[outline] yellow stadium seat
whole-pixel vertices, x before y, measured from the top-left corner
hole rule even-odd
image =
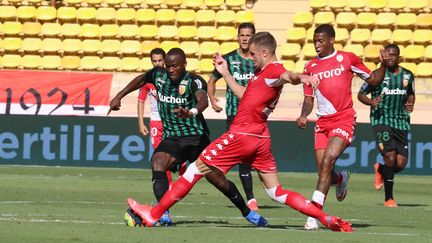
[[[217,28],[216,31],[215,39],[219,41],[226,41],[235,40],[237,37],[237,30],[235,27],[229,26],[221,26]]]
[[[302,49],[302,53],[304,57],[304,59],[309,60],[316,56],[316,54],[314,44],[310,43],[308,43],[304,45]]]
[[[329,0],[327,5],[332,11],[333,12],[337,13],[345,11],[344,10],[346,6],[347,8],[347,1],[345,0]]]
[[[414,13],[399,13],[396,19],[396,24],[398,28],[403,28],[408,29],[408,28],[412,29],[415,28],[417,17]]]
[[[98,6],[104,2],[104,0],[85,0],[85,4],[86,3],[89,5],[98,7],[96,6]]]
[[[311,12],[305,11],[300,11],[302,12],[298,12],[294,13],[292,21],[293,21],[293,25],[296,27],[303,27],[308,28],[312,25],[313,21],[313,15]]]
[[[377,67],[375,63],[373,62],[364,62],[364,64],[369,70],[374,71],[376,68],[377,70]]]
[[[147,5],[151,8],[160,8],[162,4],[163,5],[164,4],[164,0],[147,0],[145,1]]]
[[[307,42],[313,42],[315,28],[314,27],[310,27],[312,28],[307,29],[306,34],[306,38]]]
[[[221,54],[225,54],[230,52],[234,50],[239,48],[239,46],[238,42],[237,42],[231,41],[233,42],[225,42],[221,43],[220,48],[219,46],[220,52]]]
[[[133,39],[138,37],[139,35],[139,28],[137,25],[133,24],[124,24],[120,26],[119,31],[119,36],[124,39]]]
[[[117,24],[103,24],[100,28],[100,35],[102,39],[116,38],[119,34],[120,28]]]
[[[26,55],[22,57],[22,67],[26,69],[38,69],[41,65],[42,67],[42,60],[41,56],[37,55]]]
[[[171,8],[176,9],[180,8],[181,5],[183,1],[181,0],[165,0],[164,3],[168,8]]]
[[[117,57],[106,56],[101,59],[100,68],[101,69],[105,71],[110,71],[117,70],[120,66],[120,59]]]
[[[42,40],[38,38],[27,38],[23,39],[21,48],[20,52],[23,52],[28,54],[32,53],[36,53],[40,51],[42,48]]]
[[[141,71],[141,62],[139,58],[137,57],[124,57],[120,60],[120,64],[118,70],[121,71]]]
[[[395,13],[379,13],[377,16],[376,24],[378,27],[379,28],[392,28],[396,22],[397,16]]]
[[[355,30],[351,31],[351,41],[354,43],[365,43],[369,41],[371,35],[371,31],[368,29],[353,29]]]
[[[195,25],[191,26],[183,25],[178,28],[178,38],[181,39],[192,39],[197,35],[197,31],[198,31],[196,26]]]
[[[44,23],[41,28],[41,32],[40,34],[45,37],[54,36],[58,36],[61,32],[62,27],[61,26],[59,23]]]
[[[33,6],[20,6],[19,8],[18,6],[16,13],[18,20],[23,21],[29,21],[36,18],[37,12],[36,8]]]
[[[364,49],[362,44],[349,44],[347,45],[342,49],[347,52],[351,52],[355,54],[360,57],[362,57],[364,54]]]
[[[207,25],[214,24],[216,20],[216,14],[214,10],[198,10],[196,16],[196,22],[198,27],[202,25]]]
[[[101,7],[103,8],[98,8],[95,13],[95,18],[98,22],[102,23],[111,22],[115,22],[116,15],[116,11],[114,8],[108,7]]]
[[[316,25],[327,24],[332,24],[334,20],[335,17],[333,12],[317,12],[314,16],[314,21]]]
[[[101,61],[100,57],[96,56],[84,56],[81,60],[79,69],[82,70],[95,70],[99,69],[100,65],[101,65]]]
[[[89,53],[94,54],[99,53],[101,50],[101,42],[98,40],[90,39],[86,39],[82,41],[82,52],[86,55],[91,54]]]
[[[420,12],[424,11],[425,7],[426,9],[428,5],[428,0],[408,0],[408,5],[407,7],[412,11],[416,12]]]
[[[1,66],[4,68],[20,68],[22,64],[22,57],[18,55],[10,54],[5,54],[1,59]]]
[[[57,11],[57,18],[58,18],[60,22],[71,22],[77,19],[77,10],[75,7],[71,7],[61,6],[63,7],[59,7]]]
[[[224,4],[224,0],[204,0],[204,5],[205,5],[209,8],[217,9],[221,9]]]
[[[8,37],[3,39],[2,48],[5,52],[10,53],[14,53],[21,49],[22,45],[22,41],[20,38],[12,37]]]
[[[2,21],[3,22],[5,20],[15,20],[16,16],[16,11],[17,11],[15,6],[7,6],[1,5],[0,8],[0,18]]]
[[[313,12],[316,12],[321,11],[326,8],[327,4],[327,0],[310,0],[309,3],[311,8]]]
[[[350,38],[348,30],[344,28],[335,28],[335,42],[338,43],[345,44],[348,40]]]
[[[233,22],[234,24],[235,18],[235,12],[232,10],[219,10],[216,14],[216,22],[218,26],[221,25],[232,25]]]
[[[37,22],[25,22],[22,26],[22,30],[21,34],[25,36],[35,36],[40,34],[41,32],[42,27],[41,23]]]
[[[156,19],[156,11],[153,9],[138,9],[136,13],[136,21],[139,23],[154,23]]]
[[[176,17],[176,13],[175,10],[171,9],[160,9],[156,11],[156,20],[158,24],[172,23],[175,22]]]
[[[121,8],[116,11],[116,17],[117,23],[134,23],[136,18],[136,10],[132,8]]]
[[[430,45],[426,47],[425,52],[425,58],[430,61],[431,59],[432,61],[432,45]]]
[[[301,46],[299,44],[295,43],[285,43],[281,45],[280,52],[282,58],[285,59],[291,59],[289,60],[297,59],[298,55],[299,55],[301,50]]]
[[[42,61],[41,68],[44,69],[56,69],[60,68],[62,59],[61,58],[60,56],[56,55],[45,55],[43,56],[42,57]]]
[[[208,73],[212,72],[214,68],[213,61],[212,59],[203,59],[199,60],[199,67],[198,69],[200,73]]]
[[[62,0],[63,3],[67,6],[77,6],[81,4],[82,0]]]
[[[405,57],[405,47],[402,45],[398,45],[400,52],[400,60],[404,59]]]
[[[64,37],[68,37],[75,38],[79,35],[81,30],[81,26],[79,24],[73,23],[64,23],[61,27],[61,31],[60,35]]]
[[[304,42],[304,40],[306,36],[306,31],[304,28],[300,27],[294,27],[289,29],[288,29],[286,34],[287,38],[287,42],[295,42],[300,43]]]
[[[23,27],[21,23],[19,22],[17,22],[7,21],[3,23],[2,27],[2,31],[4,35],[9,36],[14,36],[19,35],[22,31]]]
[[[417,26],[419,28],[430,28],[432,25],[432,14],[430,13],[426,14],[421,14],[417,15],[416,27]]]
[[[158,41],[150,40],[146,40],[141,43],[141,52],[145,55],[146,55],[150,54],[151,50],[160,46],[160,45]]]
[[[56,38],[45,38],[42,40],[42,44],[41,49],[45,56],[46,55],[50,53],[55,53],[59,52],[62,48],[62,42],[60,39]]]
[[[77,13],[77,20],[80,22],[93,22],[96,18],[96,9],[92,7],[80,7],[82,8],[78,8]]]
[[[183,0],[183,1],[182,5],[187,8],[194,9],[199,9],[202,5],[203,7],[204,1],[205,0]]]
[[[228,9],[232,9],[239,10],[243,8],[246,4],[246,0],[225,0],[225,5]]]
[[[411,30],[407,29],[396,29],[392,34],[392,41],[398,44],[407,44],[407,43],[412,41],[413,36],[413,32]]]
[[[402,12],[407,5],[407,1],[405,0],[388,0],[387,6],[391,11],[392,12]]]
[[[282,62],[284,63],[283,64],[284,68],[290,71],[294,71],[295,66],[295,62],[292,60],[286,60]]]
[[[144,0],[123,0],[123,2],[121,2],[131,8],[136,8],[138,9],[143,7],[145,6],[143,6],[146,1]]]
[[[385,44],[390,42],[392,35],[392,31],[389,29],[374,29],[371,34],[371,42],[374,43],[383,43]]]
[[[408,60],[415,62],[419,62],[423,59],[425,51],[425,47],[421,45],[408,45],[405,49],[405,59]]]
[[[195,41],[183,41],[185,42],[181,42],[179,47],[184,51],[187,56],[192,56],[196,55],[199,51],[199,43]]]
[[[174,48],[178,48],[180,46],[179,42],[175,41],[162,41],[160,44],[160,48],[161,48],[166,52],[167,52],[171,49]]]
[[[153,65],[150,58],[146,57],[140,60],[141,62],[140,66],[142,70],[142,71],[146,71],[152,69],[153,67]]]
[[[237,24],[249,22],[250,23],[254,23],[255,21],[255,16],[253,11],[251,10],[243,10],[236,12],[236,17],[235,21]]]
[[[343,45],[339,43],[335,43],[334,46],[335,50],[342,51],[344,46]]]
[[[79,37],[84,38],[99,38],[100,36],[100,27],[98,26],[100,25],[87,23],[82,25],[80,30]]]
[[[121,46],[121,42],[118,40],[110,39],[106,39],[108,40],[104,40],[101,42],[101,46],[100,48],[101,52],[105,55],[113,55],[117,54],[120,50]]]
[[[138,36],[144,39],[152,39],[156,37],[158,33],[158,27],[154,25],[141,25],[138,30]]]
[[[61,52],[64,54],[71,54],[78,55],[76,54],[82,51],[82,41],[78,39],[64,39],[61,45]]]
[[[300,60],[296,62],[294,68],[294,72],[301,73],[305,72],[304,71],[304,68],[305,66],[308,61],[304,60]]]
[[[365,47],[364,52],[364,56],[366,61],[377,61],[379,60],[380,50],[383,47],[380,45],[369,45]]]
[[[213,39],[215,37],[216,33],[216,28],[213,26],[199,26],[198,29],[197,33],[197,37],[201,40],[206,40]]]
[[[367,7],[370,10],[374,12],[379,12],[383,11],[383,10],[387,5],[387,0],[368,0]]]
[[[123,40],[121,44],[119,53],[123,55],[136,56],[142,55],[141,54],[141,44],[139,41],[133,40]]]
[[[408,62],[400,62],[399,65],[411,71],[415,76],[417,69],[417,65],[416,63]]]
[[[62,59],[61,64],[61,68],[67,70],[72,70],[77,69],[80,67],[80,63],[81,61],[79,56],[63,56]]]
[[[177,36],[178,30],[178,28],[174,25],[163,25],[159,27],[158,32],[158,37],[162,39],[173,39]]]
[[[190,72],[195,72],[199,71],[199,60],[195,58],[189,58],[187,61],[187,63],[186,70]],[[207,80],[209,79],[204,79]]]
[[[362,12],[357,15],[357,20],[356,20],[358,27],[364,28],[373,29],[377,21],[377,15],[374,13],[366,12]]]
[[[37,8],[36,16],[39,21],[52,21],[56,19],[57,17],[57,11],[55,7],[49,6],[41,6]]]
[[[125,0],[104,0],[104,4],[108,5],[110,7],[118,8],[124,1]]]
[[[352,11],[357,12],[362,12],[364,8],[365,8],[367,4],[367,0],[347,0],[347,7],[351,9]]]
[[[180,25],[187,24],[191,24],[191,23],[195,24],[196,16],[196,12],[192,9],[181,9],[176,12],[176,19],[178,24]]]
[[[418,29],[413,32],[413,40],[415,44],[421,44],[426,45],[430,43],[432,43],[432,30],[428,29]]]
[[[349,29],[353,29],[355,25],[357,17],[357,15],[353,12],[340,12],[342,13],[338,13],[336,17],[336,22],[338,27],[344,27]]]
[[[417,67],[417,69],[416,74],[420,77],[432,77],[432,63],[419,63]]]
[[[219,52],[219,48],[220,46],[218,42],[206,41],[205,41],[201,43],[199,47],[199,52],[201,56],[205,56],[209,57],[214,55],[217,52]],[[226,54],[224,53],[223,53],[221,54]]]

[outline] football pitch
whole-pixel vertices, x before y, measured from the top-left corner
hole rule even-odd
[[[373,187],[373,174],[355,174],[351,176],[347,198],[342,203],[335,201],[334,188],[330,190],[325,209],[328,213],[337,215],[352,222],[356,231],[352,233],[335,233],[323,228],[309,233],[302,228],[307,217],[291,209],[272,201],[265,195],[254,172],[254,191],[260,206],[260,214],[267,218],[271,226],[267,228],[257,228],[247,222],[223,195],[203,179],[192,190],[190,194],[171,209],[171,213],[175,227],[134,228],[125,226],[123,219],[126,208],[126,198],[131,197],[143,203],[150,203],[154,201],[149,170],[98,168],[0,166],[0,242],[200,242],[409,242],[432,242],[432,176],[396,176],[395,193],[396,200],[399,204],[398,208],[383,208],[383,191],[376,192]],[[280,173],[280,179],[285,188],[292,189],[301,193],[310,198],[315,184],[316,174],[310,173]],[[236,183],[242,191],[237,172],[229,172],[228,177]]]

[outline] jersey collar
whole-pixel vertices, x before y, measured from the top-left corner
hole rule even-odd
[[[337,52],[336,48],[335,51],[331,54],[322,58],[321,59],[318,55],[317,58],[319,60],[324,60],[335,56]]]

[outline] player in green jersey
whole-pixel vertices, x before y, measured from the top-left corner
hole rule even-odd
[[[375,186],[376,190],[380,190],[384,184],[385,192],[385,199],[384,206],[389,207],[398,207],[393,196],[393,187],[395,174],[403,170],[407,164],[408,158],[408,133],[410,130],[410,114],[414,108],[415,99],[414,76],[412,72],[403,67],[399,66],[399,60],[400,52],[399,47],[395,44],[389,44],[385,48],[388,52],[390,58],[387,67],[384,80],[379,86],[375,87],[365,83],[361,88],[358,94],[359,101],[366,105],[371,106],[370,118],[376,138],[377,146],[384,159],[385,164],[375,163],[374,167],[375,173]],[[370,93],[371,99],[366,95]]]
[[[237,39],[239,46],[240,47],[224,55],[223,58],[227,61],[229,70],[237,83],[245,87],[254,74],[254,66],[249,51],[249,40],[255,33],[255,26],[251,23],[243,23],[239,25]],[[239,175],[248,201],[247,206],[253,210],[259,210],[258,205],[253,193],[253,183],[250,164],[239,164]],[[236,97],[231,89],[227,86],[226,95],[226,102],[225,111],[227,116],[226,125],[227,131],[238,111],[239,99]],[[224,109],[218,105],[219,99],[215,96],[216,86],[216,82],[222,78],[222,75],[215,69],[214,69],[208,82],[208,92],[211,105],[216,112],[220,112]]]

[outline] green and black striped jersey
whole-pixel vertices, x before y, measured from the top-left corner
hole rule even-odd
[[[380,86],[375,87],[366,83],[363,84],[360,90],[362,93],[367,94],[371,93],[371,98],[373,99],[381,95],[381,100],[377,108],[371,108],[370,118],[372,126],[379,125],[387,125],[396,129],[410,131],[410,114],[406,111],[405,106],[408,96],[415,93],[414,77],[412,72],[400,66],[400,72],[395,75],[387,69],[385,75],[384,79]]]
[[[203,78],[197,75],[187,72],[185,74],[178,84],[173,83],[170,79],[167,72],[164,68],[156,67],[147,72],[144,77],[146,82],[154,84],[156,88],[158,100],[158,108],[163,126],[163,138],[170,137],[195,136],[202,135],[208,135],[209,131],[202,113],[192,118],[180,118],[176,117],[173,111],[176,108],[181,107],[189,109],[196,107],[197,101],[195,94],[197,92],[207,92],[207,85]]]
[[[222,56],[227,61],[230,72],[238,84],[243,85],[241,86],[246,86],[250,78],[252,78],[254,74],[254,67],[252,59],[248,59],[241,56],[237,48],[236,50],[230,52]],[[237,113],[239,102],[238,98],[237,98],[229,87],[227,87],[226,96],[226,112],[227,116],[235,116]],[[212,74],[216,79],[220,79],[222,77],[220,73],[214,68]]]

